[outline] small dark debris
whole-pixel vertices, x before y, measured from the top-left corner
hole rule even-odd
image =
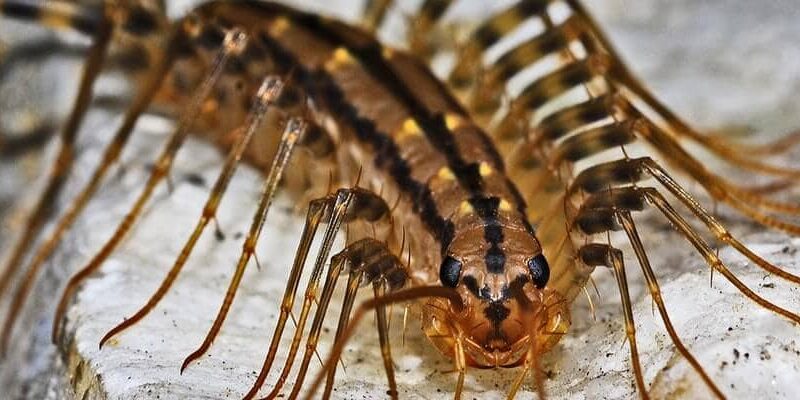
[[[765,284],[759,284],[760,287],[764,288],[768,288],[770,289],[775,288],[775,284],[773,283],[767,283]]]
[[[204,177],[202,175],[194,173],[188,173],[184,176],[184,180],[188,183],[193,186],[200,187],[206,187],[206,181]]]

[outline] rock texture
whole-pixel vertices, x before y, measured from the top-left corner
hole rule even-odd
[[[219,240],[207,231],[172,291],[149,317],[99,350],[97,344],[103,333],[137,309],[157,286],[194,225],[221,163],[215,149],[192,140],[182,149],[173,174],[174,190],[160,189],[142,219],[115,254],[76,296],[67,319],[67,337],[57,348],[48,343],[54,297],[70,272],[82,266],[111,234],[141,188],[151,162],[169,129],[169,123],[150,117],[143,121],[117,175],[108,181],[52,259],[14,336],[14,345],[0,370],[0,383],[10,398],[91,399],[240,398],[255,378],[268,344],[289,264],[303,224],[291,211],[291,201],[282,197],[272,210],[258,250],[262,270],[250,265],[228,321],[208,354],[181,375],[177,371],[184,357],[200,343],[220,303],[241,246],[240,234],[246,231],[260,191],[260,177],[253,169],[242,168],[230,187],[219,217],[227,238]],[[743,132],[742,126],[773,136],[800,125],[794,96],[800,84],[797,68],[800,12],[791,0],[706,2],[683,0],[604,0],[589,3],[636,72],[679,113],[703,128]],[[697,254],[652,213],[637,219],[648,228],[645,234],[675,328],[709,374],[731,398],[792,399],[800,373],[800,337],[793,325],[746,300],[718,274],[710,281],[708,269]],[[595,298],[596,323],[584,298],[574,305],[573,331],[548,358],[548,393],[555,399],[635,399],[615,282],[607,271],[595,273],[601,298]],[[702,382],[675,350],[650,302],[634,259],[628,260],[643,369],[655,398],[708,398]],[[429,346],[412,317],[405,346],[400,346],[399,333],[393,342],[401,397],[411,399],[451,399],[454,382],[451,363]],[[364,328],[345,353],[346,373],[340,373],[335,398],[386,398],[376,333],[366,318]],[[722,210],[724,220],[755,252],[798,274],[798,239],[761,230]],[[762,272],[728,248],[720,250],[732,269],[753,290],[791,310],[800,310],[799,288]],[[96,112],[88,119],[77,173],[59,204],[63,207],[88,176],[119,116]],[[465,398],[502,399],[515,370],[469,371]],[[19,182],[1,187],[19,200]],[[15,183],[17,164],[0,168]],[[202,176],[207,185],[195,185],[189,174]],[[527,386],[519,398],[533,398],[532,387]],[[330,346],[330,334],[320,343],[323,350]],[[396,311],[392,326],[400,326],[400,315]],[[35,195],[35,186],[22,199]],[[4,233],[0,246],[9,245]]]

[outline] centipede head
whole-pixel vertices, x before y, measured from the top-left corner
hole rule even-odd
[[[426,335],[442,353],[457,359],[462,351],[467,365],[482,368],[512,367],[525,362],[527,357],[537,357],[551,348],[567,330],[570,322],[568,305],[560,294],[546,286],[549,276],[549,267],[536,238],[522,226],[501,222],[503,241],[492,241],[492,231],[479,221],[475,221],[474,226],[461,230],[449,246],[440,267],[440,278],[443,285],[454,288],[461,297],[464,305],[460,310],[452,307],[448,301],[438,298],[428,300],[423,309],[423,328]]]

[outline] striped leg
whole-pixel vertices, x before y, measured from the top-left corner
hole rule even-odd
[[[189,355],[184,361],[181,367],[181,372],[185,371],[189,364],[203,355],[209,348],[221,329],[235,296],[247,265],[254,253],[256,245],[278,186],[284,174],[285,168],[290,159],[296,143],[306,130],[307,124],[302,120],[292,120],[292,124],[287,126],[286,132],[281,142],[280,146],[267,175],[259,208],[255,214],[249,233],[243,245],[243,249],[222,304],[210,329],[199,348]]]
[[[223,43],[212,65],[211,70],[201,86],[197,90],[181,119],[176,129],[170,137],[162,153],[158,159],[145,187],[132,208],[109,240],[90,262],[70,279],[57,307],[53,330],[53,341],[57,340],[59,335],[61,323],[73,294],[80,284],[97,270],[116,247],[138,218],[142,210],[158,184],[165,178],[171,168],[175,155],[182,145],[190,130],[192,123],[201,110],[202,103],[207,98],[224,69],[227,61],[232,55],[240,52],[246,41],[245,34],[238,30],[232,30],[227,32]]]
[[[574,220],[575,226],[585,233],[589,235],[624,229],[642,267],[649,288],[670,336],[676,347],[698,373],[718,398],[725,398],[699,364],[681,342],[670,322],[666,309],[660,296],[660,290],[632,218],[630,212],[644,209],[645,204],[652,204],[670,222],[681,235],[685,237],[706,260],[708,265],[714,270],[720,273],[744,295],[761,306],[794,322],[800,322],[800,316],[776,305],[758,295],[741,282],[725,265],[715,252],[676,210],[654,188],[625,187],[601,190],[591,195],[585,202]],[[634,333],[629,299],[626,300],[627,292],[621,255],[618,250],[605,245],[592,244],[583,246],[579,251],[580,259],[588,265],[604,265],[614,268],[623,298],[623,305],[626,315],[626,329],[630,340]],[[782,271],[754,254],[717,223],[712,216],[704,210],[684,192],[678,196],[715,234],[719,239],[731,244],[738,251],[767,271],[773,272],[795,283],[800,282],[800,278]],[[631,340],[631,359],[640,393],[646,392],[635,348],[635,343]],[[680,189],[676,186],[669,190]]]
[[[327,224],[305,294],[301,313],[296,322],[297,326],[287,359],[277,383],[268,397],[273,398],[278,395],[290,372],[301,342],[304,328],[309,316],[311,305],[316,297],[325,264],[328,260],[333,242],[342,225],[358,220],[376,223],[387,223],[389,219],[389,208],[380,197],[364,189],[357,188],[341,189],[325,197],[312,201],[309,205],[306,223],[289,278],[281,306],[281,311],[269,349],[260,373],[255,383],[245,398],[253,398],[258,392],[274,362],[285,327],[286,322],[292,311],[299,283],[312,241],[316,237],[320,223]],[[351,264],[350,280],[348,293],[352,292],[352,297],[362,279],[361,272],[356,273],[358,261],[368,259],[371,254],[366,251],[376,249],[362,244],[363,249],[356,252],[354,243],[350,252],[346,250],[333,258],[332,266],[329,270],[322,296],[312,327],[312,334],[307,343],[316,345],[316,337],[312,343],[315,330],[317,338],[325,312],[323,305],[327,306],[338,276],[347,262]],[[300,370],[305,370],[308,366],[306,360],[312,355],[307,352]],[[345,300],[345,305],[352,304],[352,300]],[[301,387],[296,384],[297,391]]]
[[[208,198],[199,221],[176,261],[159,287],[143,307],[134,314],[110,330],[100,341],[100,348],[108,340],[117,334],[132,326],[145,317],[158,303],[168,291],[176,279],[189,257],[196,243],[209,223],[216,218],[216,212],[230,181],[236,170],[241,159],[253,136],[260,128],[269,108],[279,97],[283,89],[284,81],[275,77],[268,77],[263,82],[254,99],[252,108],[242,130],[238,129],[237,138],[230,151],[220,174]],[[296,132],[301,123],[292,119],[287,125],[282,141],[288,141]]]
[[[79,128],[87,112],[92,95],[94,85],[100,73],[110,42],[113,27],[105,17],[93,36],[94,40],[79,87],[78,94],[69,118],[60,135],[61,146],[51,169],[49,179],[42,194],[32,212],[26,224],[22,234],[13,248],[0,276],[0,293],[4,293],[16,273],[30,244],[35,241],[48,216],[52,213],[52,208],[68,177],[74,162],[75,144]],[[0,354],[4,353],[10,333],[10,324],[5,325],[0,342]],[[12,325],[17,311],[13,306],[8,318]]]

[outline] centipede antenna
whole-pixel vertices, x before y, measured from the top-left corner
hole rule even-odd
[[[685,359],[691,364],[694,370],[698,373],[709,388],[719,400],[726,398],[721,391],[714,383],[699,363],[681,341],[672,324],[662,298],[660,289],[655,275],[649,262],[646,252],[639,236],[634,222],[629,211],[618,211],[618,216],[622,225],[635,252],[649,289],[651,296],[659,311],[661,318],[674,345]]]
[[[112,329],[103,337],[99,344],[101,348],[107,340],[143,319],[160,301],[168,291],[177,278],[190,255],[195,245],[210,221],[215,221],[215,225],[219,230],[216,214],[219,205],[236,170],[242,156],[253,136],[260,128],[269,108],[280,95],[283,89],[283,83],[278,77],[268,77],[263,82],[257,93],[249,116],[245,124],[246,128],[233,145],[214,186],[208,197],[201,216],[194,230],[177,259],[157,290],[150,298],[145,305],[134,314]],[[260,264],[254,252],[255,261],[260,270]]]
[[[176,154],[188,134],[194,120],[201,110],[202,103],[208,96],[221,74],[230,55],[240,50],[246,41],[246,36],[242,31],[232,30],[227,33],[222,47],[219,51],[212,65],[211,70],[201,85],[197,90],[193,99],[165,147],[149,177],[145,187],[129,212],[124,218],[112,236],[86,266],[70,278],[57,306],[53,329],[53,341],[57,342],[61,322],[66,312],[68,304],[79,285],[96,271],[113,251],[138,218],[144,207],[153,193],[155,188],[170,170]]]
[[[113,27],[104,17],[94,36],[94,40],[87,59],[79,86],[78,93],[71,112],[60,135],[61,145],[44,190],[26,223],[23,233],[16,243],[0,277],[0,293],[4,292],[19,268],[30,244],[34,242],[44,224],[45,220],[52,211],[52,207],[61,191],[74,164],[75,144],[78,132],[91,103],[94,85],[102,69],[108,50]],[[4,355],[15,322],[18,315],[38,273],[38,267],[28,268],[24,278],[13,299],[3,327],[2,336],[0,340],[0,358]]]
[[[307,123],[303,119],[291,118],[286,124],[277,152],[264,182],[261,200],[252,222],[248,235],[244,242],[242,251],[233,276],[230,282],[224,299],[210,329],[199,348],[189,355],[184,361],[181,367],[182,373],[190,363],[204,354],[210,348],[211,344],[218,334],[226,317],[237,291],[247,265],[255,249],[259,237],[277,189],[298,140],[307,129]]]
[[[465,306],[461,298],[456,291],[446,287],[438,286],[417,286],[395,292],[389,293],[381,297],[374,297],[363,302],[358,308],[352,319],[343,333],[340,338],[336,340],[332,349],[325,361],[325,368],[318,374],[306,393],[304,400],[312,400],[327,373],[333,368],[340,357],[347,342],[352,336],[366,312],[373,310],[379,306],[386,306],[393,303],[399,303],[422,298],[440,298],[448,300],[455,311],[459,312],[463,310]]]

